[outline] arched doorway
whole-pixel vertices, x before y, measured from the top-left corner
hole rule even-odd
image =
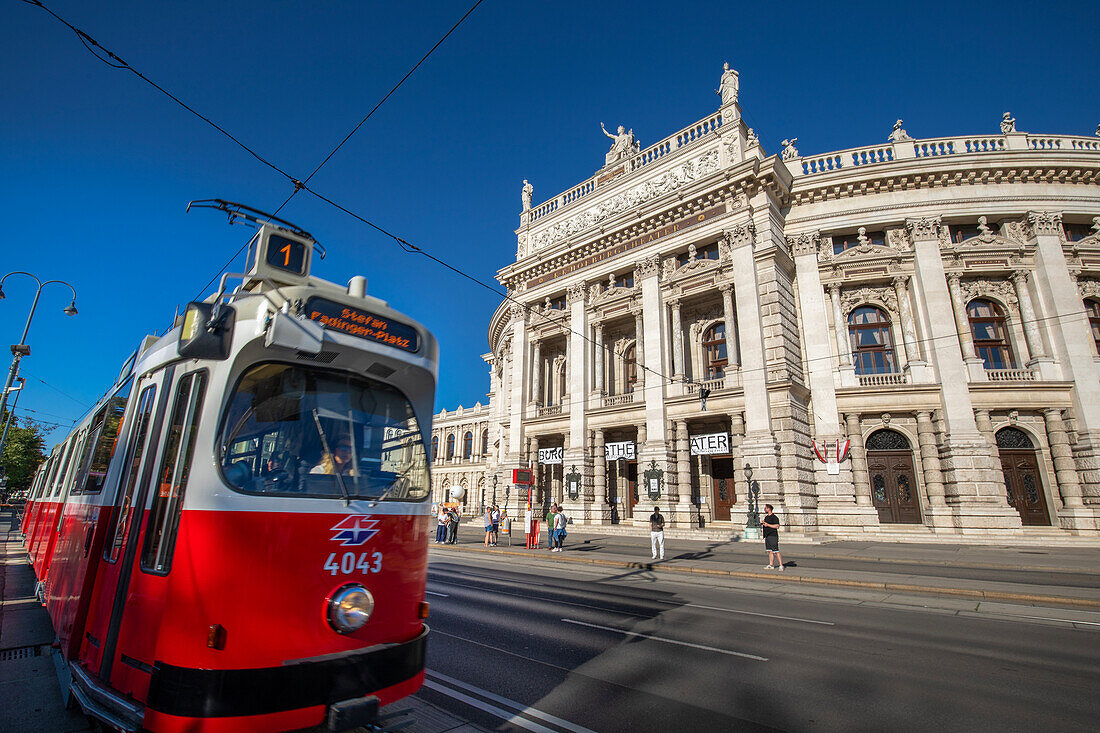
[[[1009,504],[1020,513],[1022,524],[1027,525],[1050,526],[1051,524],[1038,467],[1037,452],[1033,442],[1026,432],[1014,427],[1004,427],[996,433],[996,441],[1000,455]]]
[[[872,499],[881,523],[922,523],[911,447],[905,436],[893,430],[883,429],[873,432],[866,440],[867,461],[870,477]]]

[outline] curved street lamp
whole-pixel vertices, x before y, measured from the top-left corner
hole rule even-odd
[[[6,297],[3,291],[3,284],[10,275],[25,275],[35,280],[38,286],[22,335],[18,343],[11,346],[13,360],[0,399],[0,415],[6,409],[8,395],[18,374],[21,357],[30,355],[30,348],[26,342],[30,326],[43,288],[54,283],[65,285],[72,291],[72,299],[70,303],[63,311],[67,316],[75,316],[78,312],[75,304],[76,296],[75,288],[68,282],[61,280],[49,280],[44,282],[31,273],[20,271],[13,271],[0,278],[0,301]],[[6,435],[6,431],[0,437],[0,455],[2,455]]]

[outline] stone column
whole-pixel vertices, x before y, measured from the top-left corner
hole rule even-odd
[[[605,392],[604,385],[604,377],[605,349],[603,341],[603,323],[595,323],[594,381],[594,390],[598,396],[602,396]]]
[[[594,493],[592,519],[595,524],[606,524],[611,520],[607,502],[607,486],[606,479],[607,471],[604,432],[601,428],[594,431],[593,450],[594,476]]]
[[[585,297],[587,290],[585,282],[578,282],[567,290],[567,301],[570,314],[569,329],[566,333],[568,352],[566,364],[568,403],[563,399],[563,410],[568,410],[569,428],[565,443],[563,474],[567,465],[576,467],[582,476],[588,475],[586,440],[588,434],[586,416],[586,374],[588,366],[585,356],[587,349],[585,335],[588,329]],[[570,509],[575,510],[581,505],[579,496],[577,502],[570,501]]]
[[[681,300],[677,297],[669,299],[668,303],[671,307],[671,334],[673,341],[673,378],[677,380],[681,379],[684,375],[683,331],[681,321]]]
[[[1062,526],[1068,529],[1091,529],[1094,533],[1100,524],[1100,363],[1092,357],[1094,348],[1088,317],[1083,311],[1082,296],[1069,270],[1063,245],[1061,213],[1030,211],[1027,220],[1028,233],[1036,243],[1034,281],[1041,311],[1060,316],[1046,323],[1046,333],[1051,338],[1053,350],[1059,354],[1062,379],[1075,382],[1072,394],[1078,437],[1073,449],[1077,462],[1079,479],[1084,499],[1084,508],[1064,507],[1059,516]]]
[[[729,369],[738,369],[739,362],[737,344],[737,336],[733,300],[733,286],[730,282],[719,285],[722,296],[724,321]]]
[[[1082,490],[1078,473],[1062,416],[1062,410],[1057,408],[1047,408],[1043,412],[1060,495],[1064,507],[1072,509],[1083,507]]]
[[[926,362],[923,361],[916,329],[908,287],[909,276],[901,276],[893,278],[893,283],[898,302],[906,359],[905,371],[909,374],[911,383],[922,383],[930,381]]]
[[[946,497],[952,526],[963,531],[1012,530],[1020,528],[1020,515],[1005,502],[1001,468],[976,423],[966,365],[957,345],[961,337],[969,341],[969,328],[959,329],[961,294],[957,281],[950,286],[943,265],[940,244],[942,228],[938,218],[906,220],[914,246],[915,287],[926,308],[926,331],[930,337],[929,350],[935,365],[940,386],[943,416],[946,429],[941,456]],[[949,318],[953,311],[955,323]]]
[[[640,281],[642,309],[644,364],[658,373],[667,374],[667,367],[663,365],[662,352],[668,336],[659,281],[660,257],[654,254],[638,263],[635,272],[636,280]],[[638,455],[639,465],[655,459],[660,466],[667,462],[669,450],[665,444],[667,427],[665,414],[666,380],[651,372],[644,384],[645,422],[648,445],[641,448]]]
[[[840,301],[840,284],[834,283],[828,287],[831,299],[834,327],[839,359],[842,366],[852,366],[853,364],[850,346],[850,338],[846,320],[844,319]]]
[[[531,392],[531,403],[537,406],[543,404],[542,395],[542,381],[543,365],[541,357],[541,342],[536,340],[532,345],[532,369]]]
[[[642,311],[639,309],[635,314],[636,343],[635,348],[636,362],[637,382],[635,386],[635,391],[644,390],[645,381],[644,358],[644,327]]]
[[[985,371],[983,360],[977,356],[974,345],[965,302],[961,287],[961,279],[959,273],[948,273],[947,277],[952,309],[959,341],[968,376],[970,381],[987,381],[988,377]]]
[[[537,436],[533,436],[529,439],[530,451],[530,458],[531,464],[534,468],[533,474],[535,483],[530,489],[531,503],[533,507],[537,506],[541,500],[543,494],[546,490],[542,474],[542,466],[538,461],[539,439]],[[536,517],[538,513],[536,510]]]
[[[939,524],[938,520],[942,518],[946,509],[945,492],[939,454],[939,448],[931,412],[926,410],[916,412],[917,423],[918,443],[921,465],[925,488],[928,497],[931,522],[934,526]]]
[[[852,469],[854,497],[857,505],[868,506],[872,505],[871,496],[871,491],[866,451],[861,429],[860,416],[855,413],[845,413],[844,418],[848,438],[851,442],[850,451],[850,458]]]
[[[999,468],[1002,465],[989,410],[983,409],[975,409],[975,420],[978,430],[986,440],[995,465]],[[1003,470],[992,473],[990,479],[1001,489],[1000,496],[1004,498],[1004,504],[1010,508],[1007,499],[1007,488],[1004,483]]]
[[[675,497],[677,508],[677,515],[680,521],[690,525],[695,514],[695,508],[692,502],[690,454],[690,446],[688,426],[686,420],[675,421],[676,445],[675,453],[676,459],[676,495],[670,494],[670,503]]]
[[[1029,285],[1030,273],[1025,270],[1015,270],[1012,275],[1018,299],[1027,348],[1031,357],[1026,366],[1034,371],[1038,371],[1040,379],[1044,381],[1059,380],[1061,376],[1055,364],[1055,360],[1046,353],[1039,324],[1039,317],[1032,299]]]

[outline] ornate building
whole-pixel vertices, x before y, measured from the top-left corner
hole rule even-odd
[[[898,122],[883,144],[803,157],[789,138],[780,154],[768,156],[741,118],[736,72],[725,71],[719,111],[644,149],[621,126],[603,167],[592,178],[535,206],[525,186],[515,261],[497,273],[510,295],[490,321],[491,414],[488,444],[501,486],[511,479],[511,469],[538,463],[535,502],[561,501],[579,522],[642,523],[657,503],[676,527],[744,528],[753,486],[798,531],[843,536],[920,538],[962,533],[992,537],[1100,535],[1100,138],[1021,133],[1007,114],[992,134],[913,140]]]
[[[490,453],[489,436],[489,421],[490,409],[479,402],[472,408],[459,407],[451,412],[444,410],[433,416],[431,446],[430,444],[432,502],[456,501],[461,504],[463,514],[479,513],[482,508],[482,501],[492,502],[492,478],[488,475],[487,466]],[[452,489],[462,489],[453,494]]]

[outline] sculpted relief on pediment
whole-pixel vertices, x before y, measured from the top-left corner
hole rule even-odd
[[[544,248],[590,228],[615,215],[629,210],[667,193],[674,191],[691,182],[710,174],[718,169],[718,151],[715,149],[675,167],[656,177],[640,183],[598,204],[585,209],[569,218],[531,236],[528,252]]]

